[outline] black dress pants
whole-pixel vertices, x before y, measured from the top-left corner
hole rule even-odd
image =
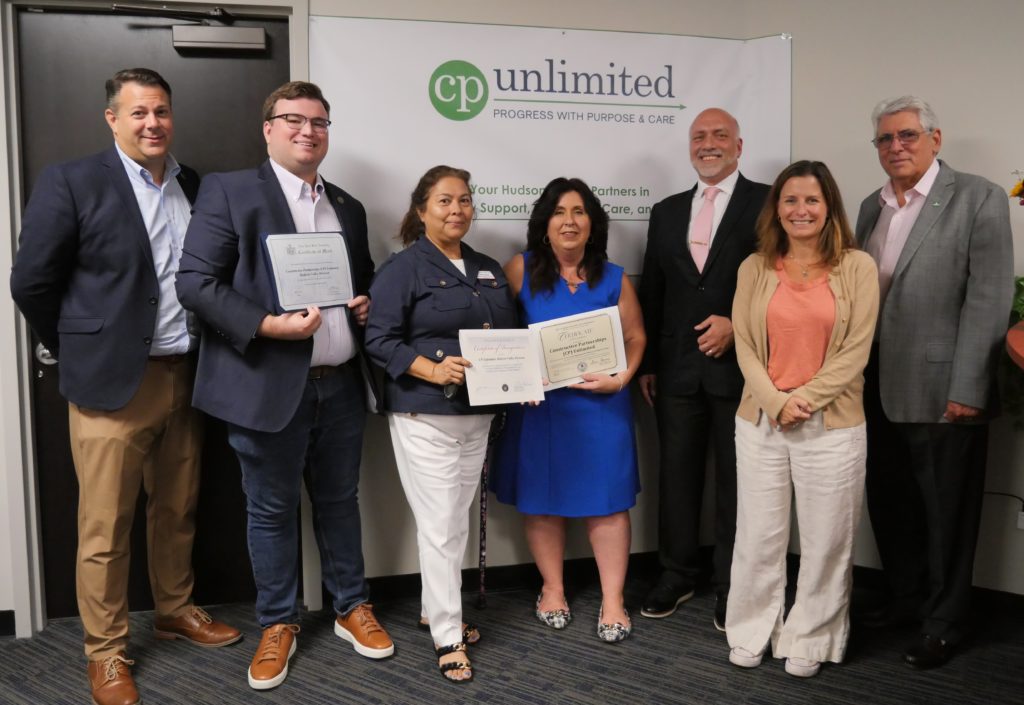
[[[869,514],[895,609],[907,614],[913,610],[922,621],[922,632],[956,644],[967,633],[970,620],[970,594],[986,472],[988,424],[918,423],[894,423],[886,417],[880,400],[876,358],[874,354],[865,372],[865,410],[867,415],[868,449],[866,489]]]
[[[698,555],[700,520],[705,481],[708,446],[713,447],[715,458],[715,535],[713,583],[716,594],[728,593],[736,522],[736,481],[735,416],[739,401],[739,397],[718,397],[700,389],[693,394],[675,395],[659,392],[655,398],[659,433],[660,460],[659,477],[659,559],[663,570],[683,583],[695,584],[699,571]]]

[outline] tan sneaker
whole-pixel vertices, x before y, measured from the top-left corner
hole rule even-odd
[[[357,653],[369,658],[378,659],[390,656],[394,653],[394,644],[384,628],[379,623],[373,613],[371,603],[361,603],[346,615],[337,617],[335,624],[335,634],[341,638],[351,643]]]
[[[91,688],[92,700],[95,705],[139,705],[141,701],[129,668],[134,662],[119,654],[99,661],[90,661],[88,665],[88,675]]]
[[[297,642],[295,636],[301,629],[297,624],[275,624],[265,629],[248,671],[248,683],[255,690],[265,690],[273,688],[281,684],[287,676],[289,660],[296,650]]]

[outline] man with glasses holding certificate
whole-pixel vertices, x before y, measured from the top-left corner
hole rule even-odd
[[[870,518],[891,592],[890,601],[860,618],[867,627],[921,623],[921,635],[904,650],[904,661],[915,669],[942,666],[969,628],[969,600],[984,484],[989,421],[998,409],[994,394],[996,361],[1006,330],[1013,289],[1012,239],[1006,194],[996,185],[975,175],[958,172],[936,158],[943,138],[933,109],[919,97],[905,96],[879,103],[872,116],[878,159],[889,180],[862,203],[857,224],[857,239],[878,264],[881,298],[876,338],[865,374],[865,408],[868,426],[867,495]]]
[[[176,287],[183,305],[197,313],[207,324],[201,347],[193,405],[227,422],[229,442],[239,457],[248,510],[248,540],[257,590],[256,612],[264,633],[248,672],[249,686],[264,691],[284,681],[299,629],[297,604],[299,532],[297,518],[303,477],[314,508],[323,577],[337,614],[335,633],[369,659],[391,656],[394,643],[374,617],[364,576],[357,491],[365,414],[362,332],[370,305],[366,294],[374,268],[368,249],[365,209],[353,196],[321,178],[317,171],[329,148],[329,105],[316,85],[292,81],[275,90],[265,102],[263,131],[270,158],[257,169],[212,175],[202,185],[185,242]]]

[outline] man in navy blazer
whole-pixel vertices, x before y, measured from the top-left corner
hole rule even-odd
[[[700,179],[693,189],[664,199],[652,208],[640,292],[648,343],[638,379],[645,400],[655,408],[658,422],[660,453],[659,482],[659,560],[663,573],[644,599],[641,615],[658,619],[672,614],[678,605],[692,597],[698,574],[699,529],[709,438],[715,454],[715,536],[713,581],[716,594],[715,627],[724,630],[736,520],[736,461],[734,441],[734,420],[744,382],[735,357],[730,317],[739,264],[756,248],[755,224],[769,187],[746,179],[737,169],[743,145],[736,119],[724,110],[712,107],[698,114],[690,128],[690,159]]]
[[[248,511],[248,541],[257,591],[256,613],[264,632],[247,674],[250,686],[261,691],[283,683],[296,645],[299,537],[297,518],[303,477],[312,502],[324,583],[333,597],[336,634],[369,659],[392,655],[393,643],[373,615],[364,574],[357,492],[365,415],[361,333],[369,308],[367,293],[374,266],[369,254],[365,210],[355,198],[320,177],[317,170],[326,155],[329,142],[329,106],[317,85],[292,81],[275,90],[265,101],[263,130],[270,159],[255,170],[210,175],[204,179],[186,237],[176,285],[180,300],[205,322],[193,402],[196,407],[228,422],[228,439],[239,458]],[[348,250],[355,296],[346,306],[280,313],[265,247],[266,236],[315,232],[341,232]]]
[[[38,179],[24,214],[21,241],[11,276],[12,295],[34,332],[59,361],[59,390],[68,401],[72,453],[79,484],[77,586],[93,700],[100,705],[125,705],[139,701],[127,658],[128,626],[129,535],[140,484],[147,489],[148,556],[158,638],[183,638],[208,646],[220,646],[242,638],[239,631],[215,621],[190,602],[193,582],[191,563],[201,446],[200,419],[189,403],[193,375],[192,340],[174,290],[174,273],[199,181],[197,173],[177,163],[168,151],[174,134],[170,87],[160,75],[149,69],[120,70],[107,84],[107,119],[116,145],[94,156],[48,167]]]
[[[872,114],[878,159],[889,179],[862,202],[857,222],[857,239],[878,263],[881,299],[875,345],[865,373],[865,406],[868,434],[867,505],[892,599],[879,610],[862,615],[864,625],[920,624],[921,635],[904,650],[904,661],[915,669],[942,666],[971,630],[970,597],[987,462],[988,422],[997,414],[996,367],[1007,329],[1013,290],[1013,250],[1007,193],[987,179],[955,170],[937,158],[943,140],[937,117],[927,102],[913,95],[881,102]]]

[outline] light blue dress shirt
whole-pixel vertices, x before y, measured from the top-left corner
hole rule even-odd
[[[158,310],[155,327],[152,337],[151,356],[181,354],[189,351],[191,343],[186,321],[186,313],[177,299],[174,282],[182,249],[182,244],[191,215],[191,206],[176,178],[182,168],[171,155],[167,154],[163,184],[157,185],[149,171],[128,157],[115,143],[133,189],[150,242],[156,275],[159,285]]]

